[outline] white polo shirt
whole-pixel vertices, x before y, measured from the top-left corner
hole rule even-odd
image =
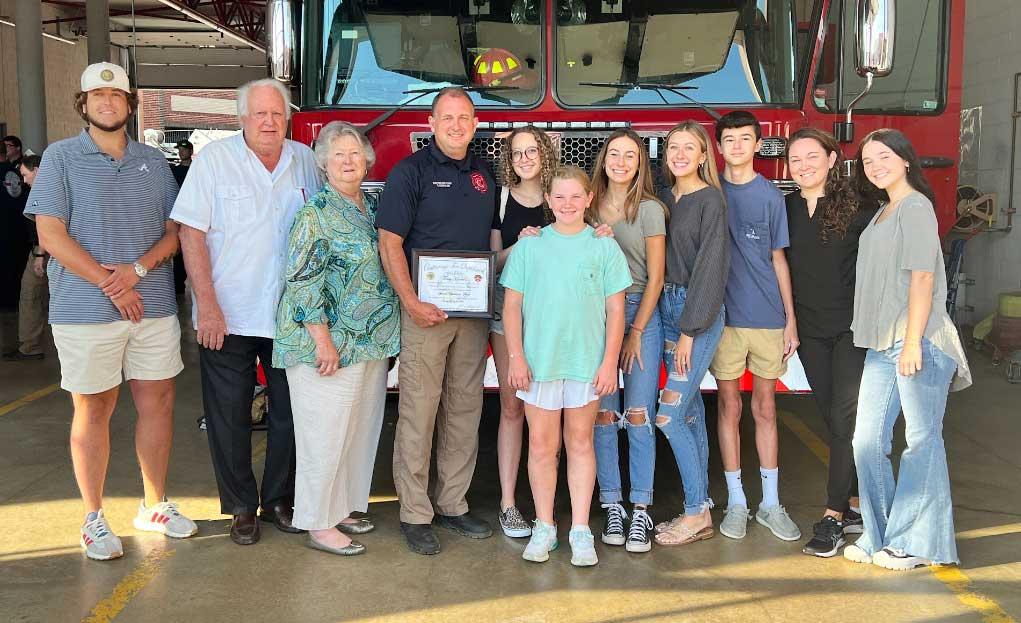
[[[284,269],[286,265],[288,235],[295,213],[320,189],[321,181],[312,150],[307,146],[291,140],[285,141],[279,163],[272,172],[268,171],[245,142],[242,134],[209,143],[195,159],[174,205],[170,218],[180,223],[205,232],[211,264],[213,285],[230,334],[273,338],[275,334],[275,313],[282,290]],[[197,328],[198,300],[193,304],[193,322]]]

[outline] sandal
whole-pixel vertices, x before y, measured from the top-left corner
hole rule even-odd
[[[670,520],[661,522],[655,525],[654,530],[656,534],[669,531],[683,519],[685,515],[682,513]]]
[[[678,522],[668,530],[658,533],[655,537],[656,543],[662,546],[676,546],[689,544],[697,541],[709,539],[713,537],[715,532],[712,526],[706,526],[696,532]]]

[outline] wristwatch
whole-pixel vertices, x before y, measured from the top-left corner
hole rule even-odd
[[[148,271],[142,264],[136,262],[133,267],[136,274],[139,278],[143,278],[147,275]]]

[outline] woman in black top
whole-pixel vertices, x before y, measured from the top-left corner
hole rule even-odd
[[[831,134],[812,128],[802,128],[790,137],[787,153],[789,172],[801,190],[785,196],[790,245],[787,250],[800,343],[798,352],[817,403],[830,434],[830,458],[827,491],[827,508],[821,521],[815,524],[813,536],[803,549],[804,553],[822,557],[833,557],[845,542],[844,534],[863,532],[858,508],[857,485],[852,448],[852,441],[859,389],[866,350],[854,346],[850,328],[853,310],[856,262],[859,236],[875,213],[875,209],[863,209],[848,180],[839,174],[840,146]]]
[[[557,161],[552,143],[544,132],[531,125],[515,129],[504,139],[499,166],[499,175],[504,186],[500,190],[491,233],[491,249],[497,252],[497,271],[501,270],[523,229],[542,227],[552,222],[552,215],[545,205],[543,195],[548,189]],[[490,323],[490,343],[497,371],[500,393],[501,411],[497,442],[499,475],[501,487],[501,505],[499,519],[502,531],[509,537],[529,537],[531,528],[515,506],[515,490],[521,454],[524,417],[524,405],[506,379],[509,366],[508,352],[502,325],[503,289],[498,283],[496,287],[495,317]]]

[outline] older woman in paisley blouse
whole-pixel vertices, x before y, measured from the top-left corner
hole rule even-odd
[[[278,308],[273,365],[286,369],[294,417],[297,462],[293,526],[309,531],[308,546],[338,555],[363,554],[364,545],[350,538],[373,530],[371,520],[351,517],[352,511],[366,511],[373,468],[384,412],[388,358],[398,353],[400,342],[400,311],[397,297],[381,266],[375,222],[376,198],[361,193],[361,183],[376,159],[370,143],[353,125],[334,121],[322,128],[315,147],[316,164],[326,173],[327,182],[296,215],[290,234],[284,292]]]

